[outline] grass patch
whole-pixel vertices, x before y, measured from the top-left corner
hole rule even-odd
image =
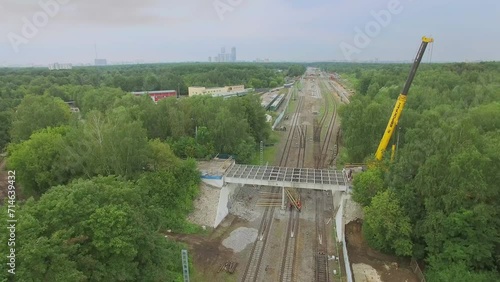
[[[298,101],[292,99],[289,103],[289,105],[287,109],[286,110],[286,115],[288,115],[295,112],[295,111],[297,107]]]
[[[275,162],[276,156],[278,149],[280,140],[283,132],[273,131],[272,130],[271,135],[268,144],[275,144],[272,146],[266,146],[264,147],[263,158],[263,164],[269,163],[269,165],[273,165]],[[261,165],[260,162],[260,146],[258,150],[255,154],[252,160],[251,164],[254,165]]]
[[[357,88],[359,81],[360,80],[355,77],[355,74],[342,74],[341,76],[342,80],[341,82],[343,83],[345,88],[354,90],[357,89]]]
[[[278,144],[273,145],[275,146],[268,147],[264,147],[263,158],[263,164],[264,166],[267,162],[270,165],[274,163],[274,161],[278,145]],[[254,165],[261,165],[260,160],[260,152],[261,151],[257,152],[252,160],[251,164]]]

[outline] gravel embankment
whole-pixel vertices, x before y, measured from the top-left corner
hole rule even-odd
[[[248,245],[252,243],[257,239],[258,231],[257,229],[251,228],[241,227],[231,232],[232,233],[227,238],[222,241],[222,244],[227,248],[233,249],[234,252],[239,252],[245,249]]]
[[[344,219],[344,223],[347,224],[350,222],[354,221],[359,218],[359,219],[363,219],[363,210],[361,206],[357,203],[353,201],[351,197],[348,197],[346,201],[345,208]]]
[[[233,199],[229,212],[234,215],[249,221],[253,221],[259,218],[260,213],[255,210],[255,203],[259,197],[259,189],[252,186],[248,185],[239,189]]]
[[[217,213],[217,209],[219,200],[220,189],[212,187],[203,183],[200,186],[200,194],[198,198],[194,201],[195,211],[188,216],[188,220],[194,223],[202,226],[213,227]]]

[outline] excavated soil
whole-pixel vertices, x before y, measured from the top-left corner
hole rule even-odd
[[[358,219],[346,225],[346,239],[350,262],[353,269],[355,281],[378,282],[419,282],[416,276],[411,270],[409,264],[409,260],[387,255],[374,250],[368,246],[364,240],[362,233],[362,220]]]

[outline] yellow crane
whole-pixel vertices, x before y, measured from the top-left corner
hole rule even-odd
[[[407,99],[407,95],[410,87],[415,76],[416,72],[424,54],[426,48],[428,44],[433,42],[435,40],[432,38],[423,36],[421,44],[403,89],[398,98],[390,118],[375,155],[376,159],[380,161],[383,157],[384,153],[397,125]],[[393,145],[392,152],[392,156],[394,155],[395,145]]]

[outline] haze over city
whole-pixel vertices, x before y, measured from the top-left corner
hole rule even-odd
[[[97,57],[105,58],[110,62],[173,62],[194,61],[207,62],[209,57],[217,54],[222,46],[238,47],[238,61],[252,61],[258,58],[267,58],[271,61],[329,61],[333,60],[366,61],[411,61],[422,35],[432,36],[436,40],[425,60],[438,62],[449,61],[486,61],[499,60],[500,38],[497,28],[500,24],[500,2],[492,0],[481,1],[479,5],[470,1],[432,0],[335,1],[327,0],[308,1],[298,0],[231,0],[203,1],[199,0],[171,1],[148,0],[140,1],[124,0],[94,1],[72,0],[3,0],[0,4],[0,14],[2,18],[0,25],[0,66],[13,65],[48,64],[56,62],[79,64],[92,64],[96,56],[95,48],[97,44]],[[369,37],[362,44],[356,43],[356,37],[360,32]],[[27,21],[35,27],[27,36],[22,32],[26,30]],[[52,3],[52,10],[44,10],[40,3]]]

